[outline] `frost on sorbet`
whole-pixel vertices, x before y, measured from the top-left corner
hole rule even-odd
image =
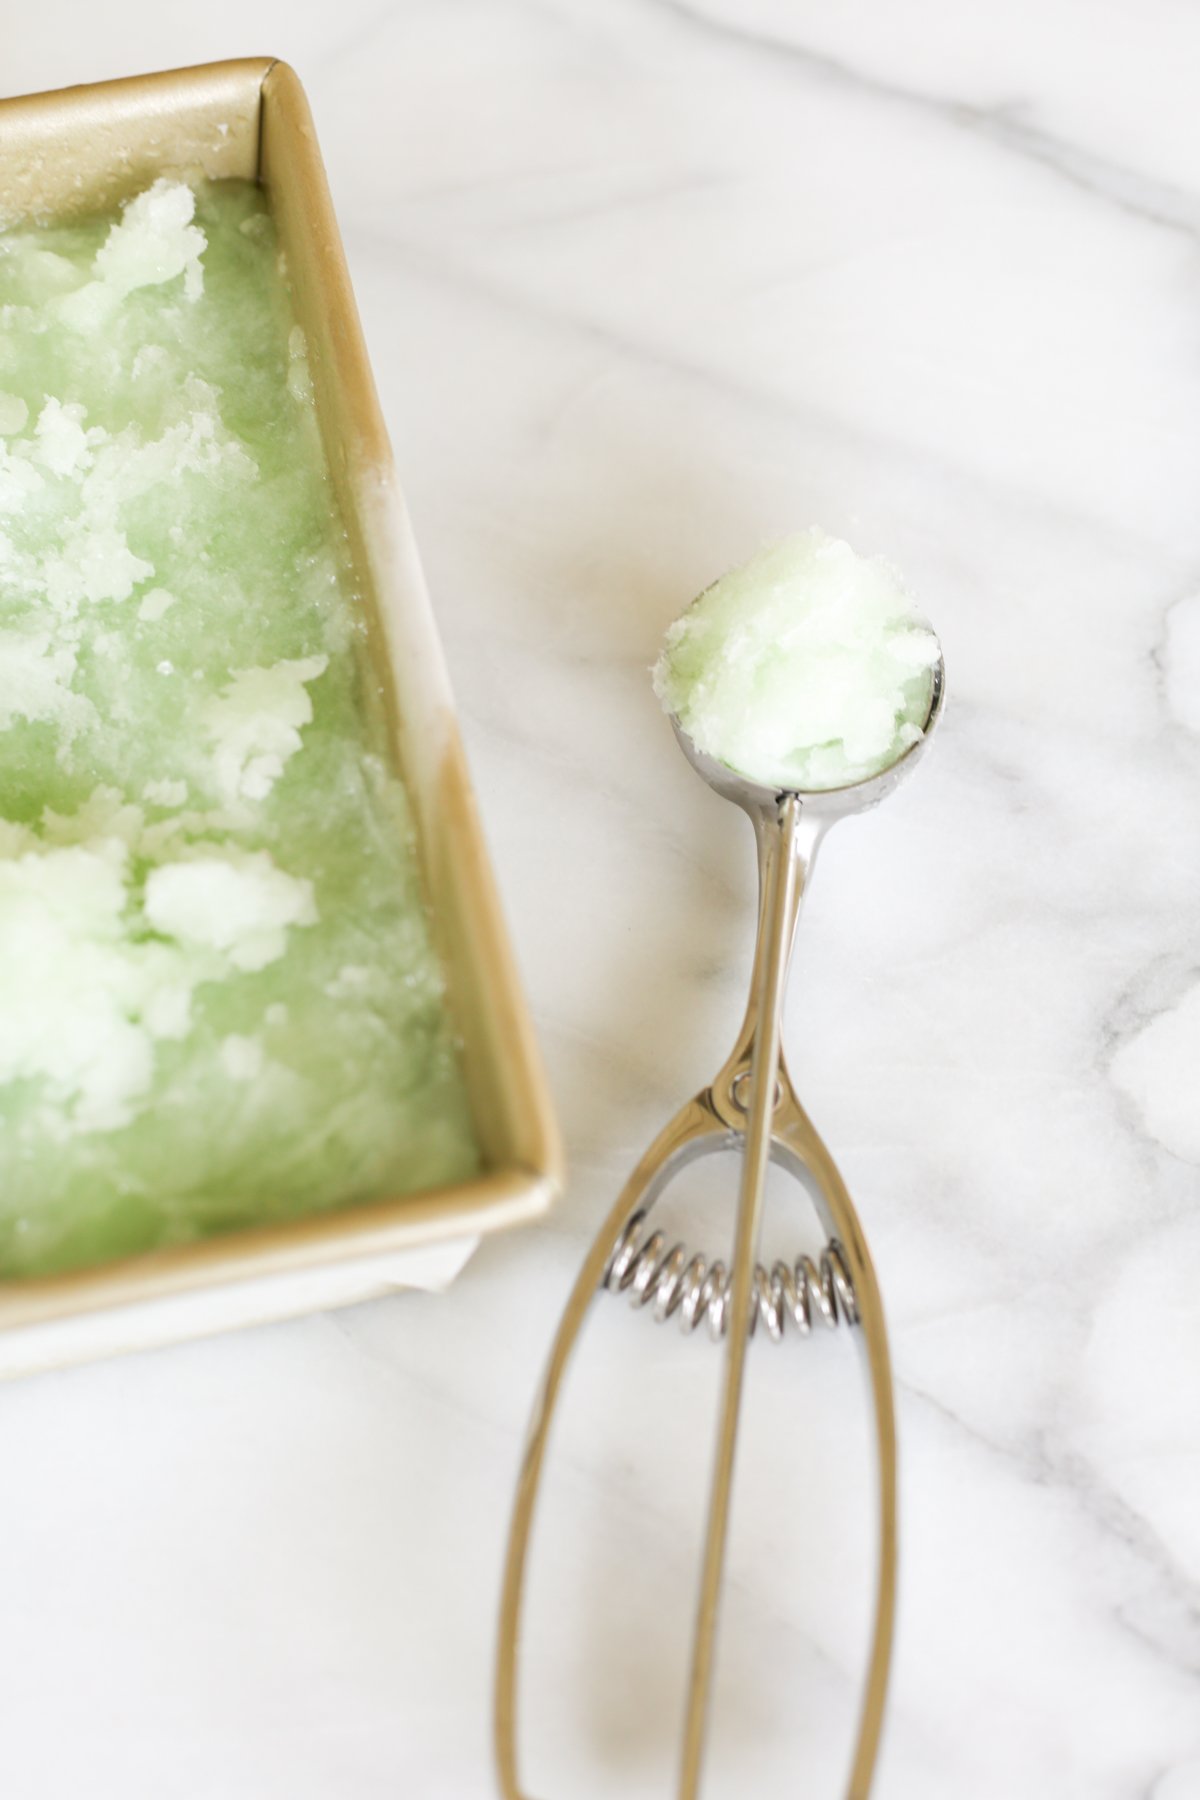
[[[187,185],[162,178],[128,203],[120,223],[114,226],[95,258],[94,271],[97,277],[122,294],[184,276],[184,292],[189,301],[198,299],[204,286],[200,258],[206,247],[205,233],[192,223],[195,211],[195,195]]]
[[[363,706],[361,607],[320,448],[302,335],[293,323],[270,218],[254,185],[157,183],[117,214],[6,234],[0,246],[0,1280],[61,1270],[245,1225],[457,1181],[480,1160],[422,899],[406,795]]]
[[[125,848],[111,840],[96,844],[52,849],[33,848],[0,861],[0,1084],[39,1081],[46,1099],[60,1112],[60,1130],[109,1131],[126,1124],[151,1082],[154,1064],[152,999],[169,977],[168,961],[156,947],[130,945],[123,929],[123,915],[128,898]]]
[[[289,928],[317,922],[311,882],[280,871],[266,852],[212,851],[155,867],[147,878],[141,903],[146,921],[166,943],[130,926],[140,907],[135,865],[146,849],[141,808],[123,805],[113,792],[100,789],[75,816],[46,815],[41,833],[6,823],[0,827],[0,1084],[41,1079],[46,1094],[60,1110],[59,1132],[110,1132],[130,1123],[155,1074],[155,1040],[180,1040],[189,1032],[194,991],[235,971],[258,971],[284,955]]]
[[[813,527],[774,545],[717,581],[668,629],[654,673],[654,691],[700,750],[759,783],[804,791],[828,789],[859,781],[890,766],[922,733],[930,702],[932,670],[939,657],[938,639],[917,611],[897,573],[882,559],[860,557],[845,543]]]
[[[38,417],[30,456],[54,475],[71,475],[91,461],[84,421],[85,409],[78,403],[64,404],[54,396],[46,399]]]
[[[186,944],[220,951],[240,970],[259,970],[284,954],[288,926],[315,924],[317,917],[311,882],[279,870],[268,853],[231,851],[202,853],[191,860],[163,864],[151,871],[145,886],[145,914],[157,930]]]
[[[313,719],[313,705],[306,686],[321,677],[329,663],[324,655],[236,672],[219,699],[209,705],[206,716],[207,729],[214,748],[214,767],[217,785],[226,801],[243,796],[254,801],[264,799],[302,743],[301,732]]]
[[[203,290],[203,270],[200,258],[206,248],[205,232],[193,223],[196,196],[186,184],[163,178],[128,203],[119,222],[113,225],[92,264],[93,279],[58,302],[59,317],[78,330],[101,327],[122,299],[136,290],[165,284],[183,275],[183,294],[188,301],[197,301]]]
[[[0,732],[8,729],[18,719],[56,723],[68,737],[94,717],[94,709],[87,699],[71,690],[77,659],[75,650],[68,644],[55,645],[51,632],[0,630]]]

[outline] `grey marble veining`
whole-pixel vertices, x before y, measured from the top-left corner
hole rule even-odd
[[[546,1342],[587,1238],[644,1141],[723,1056],[739,1018],[754,907],[749,834],[689,775],[652,700],[647,673],[663,626],[699,586],[768,537],[812,520],[896,558],[944,636],[952,705],[928,764],[888,806],[831,837],[802,924],[787,1041],[798,1088],[846,1173],[875,1248],[895,1342],[903,1461],[903,1606],[879,1800],[1196,1800],[1200,1793],[1200,697],[1200,130],[1194,100],[1200,13],[1163,1],[1018,0],[1002,9],[771,0],[216,1],[195,15],[127,0],[87,13],[53,0],[4,35],[7,92],[265,49],[293,60],[308,86],[461,709],[493,851],[559,1101],[573,1169],[568,1196],[546,1228],[485,1246],[453,1289],[14,1386],[0,1394],[5,1789],[17,1800],[486,1799],[492,1635],[503,1534],[526,1410]],[[531,1620],[531,1789],[544,1798],[668,1793],[715,1359],[607,1300],[598,1308],[558,1450]],[[833,1342],[756,1353],[731,1575],[713,1794],[837,1793],[863,1640],[866,1455],[855,1366]],[[772,1249],[809,1244],[814,1228],[779,1192],[767,1224]],[[690,1196],[717,1233],[722,1195]]]

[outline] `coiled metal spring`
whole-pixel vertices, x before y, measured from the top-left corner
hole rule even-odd
[[[731,1274],[721,1260],[708,1261],[702,1252],[691,1253],[681,1241],[667,1248],[667,1235],[657,1228],[647,1232],[648,1210],[632,1212],[615,1246],[601,1280],[601,1287],[613,1293],[626,1293],[635,1309],[652,1306],[657,1323],[677,1315],[682,1332],[689,1335],[706,1319],[712,1340],[720,1340],[727,1331],[731,1292]],[[790,1265],[778,1259],[769,1271],[759,1262],[753,1274],[754,1303],[750,1316],[751,1336],[760,1321],[773,1341],[781,1340],[787,1319],[802,1336],[808,1336],[816,1322],[833,1329],[840,1321],[851,1327],[860,1321],[852,1279],[839,1243],[831,1238],[816,1263],[803,1253]]]

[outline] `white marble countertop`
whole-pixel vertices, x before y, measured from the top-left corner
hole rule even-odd
[[[696,588],[771,534],[814,520],[900,562],[944,635],[952,699],[940,744],[903,794],[830,840],[802,929],[786,1039],[798,1087],[851,1182],[876,1253],[894,1336],[903,1460],[903,1605],[880,1800],[1195,1800],[1200,1793],[1200,518],[1199,12],[1167,0],[1017,0],[1003,8],[769,0],[240,0],[194,8],[49,0],[8,23],[0,82],[11,92],[230,55],[272,51],[293,61],[308,86],[467,733],[492,845],[560,1105],[573,1172],[549,1225],[484,1247],[447,1297],[410,1297],[11,1386],[0,1393],[4,1793],[13,1800],[487,1800],[492,1644],[502,1543],[524,1421],[545,1344],[585,1243],[645,1140],[722,1057],[741,1011],[754,889],[749,833],[689,775],[651,698],[646,672],[662,627]],[[559,1447],[530,1631],[529,1784],[542,1797],[667,1794],[716,1356],[603,1300]],[[866,1584],[861,1390],[855,1362],[834,1338],[754,1355],[710,1793],[839,1795]],[[772,1189],[771,1244],[813,1242],[812,1226]]]

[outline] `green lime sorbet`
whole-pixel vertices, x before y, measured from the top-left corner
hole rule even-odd
[[[480,1162],[424,907],[407,798],[389,755],[365,650],[364,623],[317,430],[303,336],[294,320],[271,220],[254,185],[157,182],[115,215],[0,234],[0,1276],[42,1274],[470,1176]]]
[[[848,544],[814,527],[769,546],[706,589],[668,629],[654,673],[655,692],[701,751],[761,785],[808,793],[855,784],[889,768],[920,738],[930,710],[934,669],[940,658],[939,642],[890,563],[858,555]]]

